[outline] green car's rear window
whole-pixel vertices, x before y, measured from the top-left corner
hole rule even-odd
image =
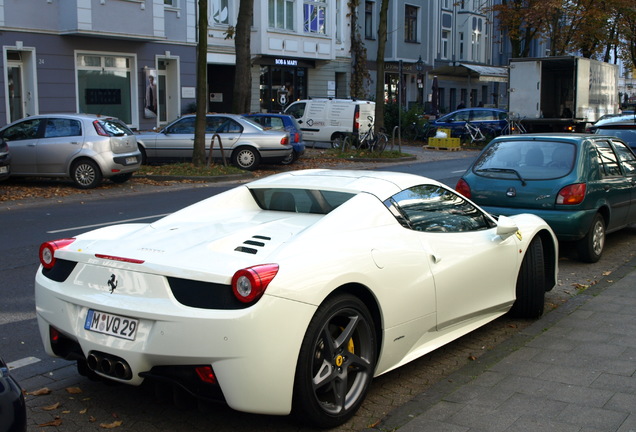
[[[525,180],[542,180],[562,177],[566,175],[572,170],[575,160],[576,146],[570,143],[550,141],[501,141],[492,144],[481,154],[473,167],[473,172],[481,176],[495,178],[517,178]]]

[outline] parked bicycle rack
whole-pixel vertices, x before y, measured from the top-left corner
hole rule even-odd
[[[210,145],[208,157],[206,166],[209,168],[211,164],[212,159],[214,142],[215,138],[218,138],[220,148],[221,152],[221,156],[224,166],[226,167],[228,166],[226,156],[225,156],[221,138],[219,134],[215,133],[212,137]]]

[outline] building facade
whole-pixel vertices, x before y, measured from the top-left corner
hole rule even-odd
[[[196,0],[180,0],[180,7],[175,7],[165,0],[3,0],[0,3],[0,41],[3,73],[1,79],[0,124],[5,124],[24,116],[52,112],[84,112],[118,116],[133,128],[147,129],[181,114],[185,107],[194,102],[195,68],[195,30]]]
[[[51,112],[91,112],[118,116],[135,129],[145,130],[160,126],[185,113],[195,111],[196,60],[198,0],[0,0],[0,41],[3,73],[0,79],[0,125],[28,115]],[[406,108],[420,104],[428,113],[452,112],[460,103],[468,107],[482,105],[507,108],[507,47],[504,35],[498,33],[489,9],[493,0],[397,0],[389,3],[384,77],[377,77],[377,34],[381,0],[360,0],[357,11],[358,31],[366,49],[371,80],[368,84],[368,99],[383,97],[390,103],[399,103]],[[255,0],[251,39],[252,111],[280,112],[294,100],[312,97],[349,97],[352,65],[350,9],[347,0]],[[235,52],[232,34],[237,19],[240,0],[208,0],[207,111],[226,112],[231,109],[235,74]],[[384,84],[384,95],[375,95],[375,83],[379,78]]]

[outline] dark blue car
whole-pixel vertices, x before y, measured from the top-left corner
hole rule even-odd
[[[500,135],[502,130],[506,126],[508,113],[504,110],[492,108],[467,108],[452,112],[430,122],[431,126],[436,128],[451,129],[451,137],[461,137],[466,134],[465,123],[469,123],[480,128],[484,134],[495,136]]]
[[[290,136],[290,142],[293,147],[293,152],[284,160],[281,163],[285,165],[293,164],[305,151],[305,144],[302,137],[302,132],[295,118],[289,115],[283,114],[257,113],[253,114],[246,114],[244,116],[260,124],[266,128],[276,130],[284,130],[288,132]]]

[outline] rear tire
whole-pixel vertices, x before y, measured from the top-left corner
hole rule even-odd
[[[101,183],[103,176],[98,164],[89,159],[83,159],[74,163],[71,169],[71,177],[76,186],[81,189],[91,189],[96,187]]]
[[[577,247],[579,255],[579,259],[584,262],[593,263],[597,262],[601,257],[604,247],[606,235],[605,228],[605,221],[601,214],[596,213],[591,226],[585,237],[578,242]]]
[[[545,268],[543,248],[541,237],[537,236],[530,243],[522,262],[516,284],[516,299],[509,313],[512,316],[520,318],[536,318],[542,315],[544,310],[545,292]]]
[[[255,169],[259,165],[260,161],[260,156],[257,150],[251,147],[246,146],[242,146],[235,150],[232,154],[232,163],[239,168],[251,171]]]
[[[358,298],[351,295],[340,295],[329,299],[318,308],[307,329],[301,348],[296,369],[292,412],[302,422],[321,428],[330,428],[343,424],[353,416],[364,400],[374,374],[376,364],[377,340],[372,316],[366,306]]]
[[[341,149],[343,145],[345,137],[344,135],[340,134],[336,134],[332,139],[331,143],[331,147],[334,149]]]
[[[388,143],[388,136],[384,133],[380,132],[377,136],[377,141],[375,145],[374,149],[377,153],[381,153],[385,150]]]

